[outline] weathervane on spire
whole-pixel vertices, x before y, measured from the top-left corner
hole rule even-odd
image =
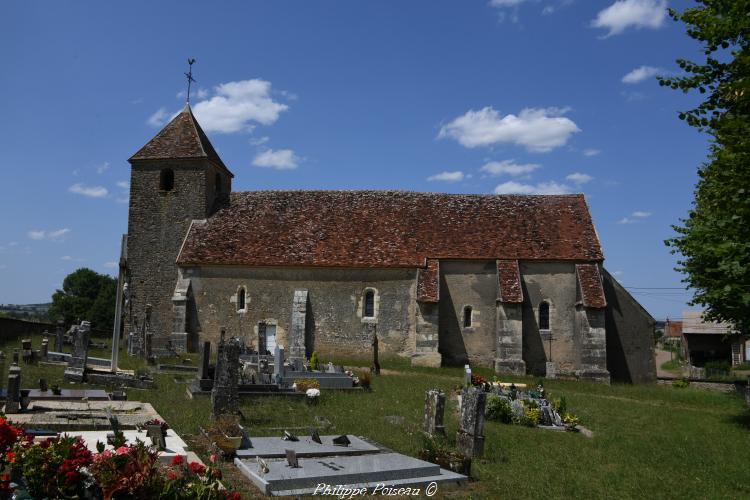
[[[192,74],[192,65],[197,61],[193,58],[189,58],[188,60],[189,68],[189,72],[185,73],[185,75],[187,78],[188,83],[187,96],[186,102],[189,104],[190,100],[190,95],[191,83],[193,82],[197,82],[193,79]]]

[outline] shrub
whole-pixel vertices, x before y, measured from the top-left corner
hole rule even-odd
[[[540,418],[540,411],[538,407],[529,405],[524,408],[524,416],[520,423],[525,426],[534,427],[539,424]]]
[[[482,386],[487,382],[485,378],[482,376],[478,374],[472,374],[471,379],[471,384],[476,387]]]
[[[686,378],[683,378],[679,379],[674,379],[672,382],[672,386],[676,388],[685,388],[689,386],[690,385],[690,381]]]
[[[487,419],[507,423],[512,423],[512,410],[510,402],[507,399],[495,394],[490,394],[487,399],[487,402],[485,412]]]
[[[320,382],[316,379],[311,379],[296,379],[294,382],[297,391],[306,393],[308,389],[320,389]]]
[[[579,418],[575,415],[570,413],[565,413],[562,417],[562,423],[569,427],[574,427],[580,423],[580,422]]]
[[[370,374],[366,372],[361,372],[363,373],[358,374],[358,378],[359,384],[363,389],[368,390],[371,388],[371,379]]]
[[[310,369],[313,370],[317,370],[318,368],[318,356],[316,351],[313,351],[313,352],[310,358]]]
[[[567,409],[567,403],[565,397],[561,396],[560,398],[554,398],[551,402],[552,409],[556,412],[561,415],[565,413]]]

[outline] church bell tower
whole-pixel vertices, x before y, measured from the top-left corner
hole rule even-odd
[[[126,334],[141,331],[146,320],[146,305],[150,304],[149,326],[155,350],[169,347],[168,342],[173,329],[172,297],[178,277],[176,261],[180,248],[192,221],[206,219],[217,210],[228,203],[233,175],[223,163],[195,118],[190,107],[187,103],[184,108],[155,136],[129,159],[131,170],[127,247],[127,271],[129,282],[129,310],[126,319]]]

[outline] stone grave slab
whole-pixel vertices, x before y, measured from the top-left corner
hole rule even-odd
[[[320,436],[321,444],[316,443],[310,436],[298,435],[299,441],[289,441],[283,440],[279,437],[251,437],[252,448],[237,450],[236,455],[241,458],[254,458],[258,456],[262,458],[282,458],[286,456],[286,450],[293,450],[299,458],[308,457],[318,457],[334,455],[358,455],[376,453],[381,451],[378,447],[356,436],[348,436],[351,442],[348,447],[337,446],[332,443],[333,439],[339,436]]]
[[[330,372],[309,372],[305,371],[301,372],[287,371],[282,378],[282,384],[291,387],[295,379],[316,379],[320,384],[320,389],[356,389],[353,385],[353,379],[344,373]]]
[[[334,487],[338,485],[371,489],[380,484],[396,486],[427,484],[431,482],[443,482],[448,481],[459,482],[467,480],[465,476],[441,469],[438,465],[396,453],[375,454],[354,456],[336,456],[298,459],[299,468],[289,467],[286,460],[267,460],[268,473],[260,474],[256,459],[246,459],[236,458],[235,463],[242,473],[266,495],[301,495],[314,493],[316,487],[322,483]]]
[[[150,404],[134,401],[32,401],[29,406],[29,411],[13,415],[14,422],[25,427],[56,430],[57,431],[110,430],[110,424],[107,415],[107,411],[118,417],[122,429],[134,429],[148,420],[155,419],[164,420],[154,409]]]
[[[164,450],[159,452],[159,460],[163,463],[167,464],[171,462],[172,458],[177,455],[187,458],[188,454],[188,446],[182,439],[173,429],[168,429],[166,437],[166,446]],[[112,430],[99,430],[97,431],[72,431],[60,433],[70,436],[80,436],[85,442],[87,449],[94,453],[97,453],[96,445],[98,441],[105,444],[107,450],[114,451],[114,446],[107,444],[107,435]],[[149,445],[153,444],[151,438],[147,436],[146,430],[139,431],[135,430],[124,430],[123,433],[127,443],[134,443],[137,439]]]
[[[32,389],[29,393],[30,400],[69,401],[80,401],[85,399],[89,401],[108,401],[109,397],[106,391],[102,390],[88,390],[66,389],[61,389],[61,394],[57,395],[53,394],[52,390],[42,391],[39,389]]]

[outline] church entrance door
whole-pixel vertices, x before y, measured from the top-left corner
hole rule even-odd
[[[276,325],[266,325],[265,334],[265,347],[267,351],[271,354],[273,354],[275,350],[276,346]]]

